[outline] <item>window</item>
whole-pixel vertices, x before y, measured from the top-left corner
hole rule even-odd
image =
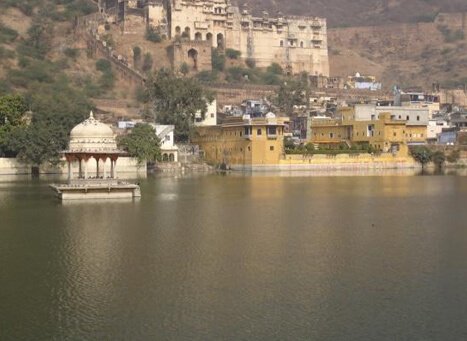
[[[257,129],[257,135],[260,136],[262,135],[262,129]]]
[[[284,42],[282,39],[280,42],[280,47],[283,47],[284,46]]]
[[[275,127],[267,127],[267,134],[270,135],[276,135],[277,133],[277,128]]]
[[[210,116],[212,118],[214,118],[214,113],[211,113]]]
[[[248,147],[248,151],[251,151],[251,147],[249,145]]]
[[[406,120],[409,121],[409,116],[406,116]]]
[[[397,133],[396,135],[396,132],[393,132],[393,136],[396,137]]]
[[[420,116],[417,116],[417,121],[420,121]]]
[[[274,151],[274,146],[270,146],[270,151]]]
[[[334,134],[332,133],[330,133],[329,136],[331,139],[334,138]]]

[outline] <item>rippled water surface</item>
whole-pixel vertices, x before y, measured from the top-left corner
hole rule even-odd
[[[142,183],[143,198],[136,202],[88,202],[62,203],[55,200],[45,181],[0,179],[0,340],[429,340],[467,340],[467,176],[305,177],[208,175],[182,178],[151,178]]]

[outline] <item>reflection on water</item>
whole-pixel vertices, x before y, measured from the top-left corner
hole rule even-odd
[[[467,332],[466,322],[467,240],[465,201],[467,197],[467,178],[460,176],[299,176],[289,177],[270,174],[248,176],[214,175],[172,178],[151,178],[141,183],[143,197],[138,201],[73,202],[62,204],[54,198],[45,181],[22,181],[0,185],[0,315],[0,340],[104,339],[142,340],[151,339],[184,340],[253,339],[334,340],[463,339]]]

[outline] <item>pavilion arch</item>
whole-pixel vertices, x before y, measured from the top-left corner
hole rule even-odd
[[[177,26],[175,29],[175,31],[176,35],[180,35],[181,34],[181,30],[180,26]]]
[[[168,162],[169,158],[167,153],[164,153],[162,159],[163,162]]]
[[[170,153],[169,156],[169,162],[174,162],[175,161],[175,157],[173,153]]]
[[[195,40],[197,41],[201,41],[202,39],[202,34],[200,32],[196,32],[195,35]]]
[[[191,59],[193,68],[195,70],[199,69],[198,68],[198,64],[197,66],[198,60],[198,51],[196,49],[192,48],[188,51],[188,58]]]
[[[209,32],[209,33],[206,34],[206,39],[207,41],[211,41],[212,43],[213,35],[213,34]]]
[[[217,47],[221,49],[225,48],[224,47],[224,35],[222,33],[218,33],[220,34],[217,34]]]

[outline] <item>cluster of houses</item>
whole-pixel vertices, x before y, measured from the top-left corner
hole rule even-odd
[[[349,149],[355,146],[359,149],[401,156],[407,156],[411,146],[430,144],[454,145],[465,142],[467,131],[467,112],[458,107],[448,111],[441,107],[439,97],[422,93],[397,91],[392,101],[375,101],[371,103],[337,104],[336,98],[311,98],[308,112],[290,117],[280,117],[272,112],[274,107],[266,100],[245,100],[239,107],[226,107],[218,113],[216,100],[208,105],[208,110],[204,117],[199,113],[195,116],[195,130],[191,142],[208,163],[227,166],[236,165],[247,166],[280,164],[286,157],[284,142],[287,138],[296,145],[313,145],[315,149]],[[161,143],[163,162],[177,162],[179,149],[174,140],[174,126],[153,125]],[[136,122],[119,121],[118,125],[121,130],[131,128]]]

